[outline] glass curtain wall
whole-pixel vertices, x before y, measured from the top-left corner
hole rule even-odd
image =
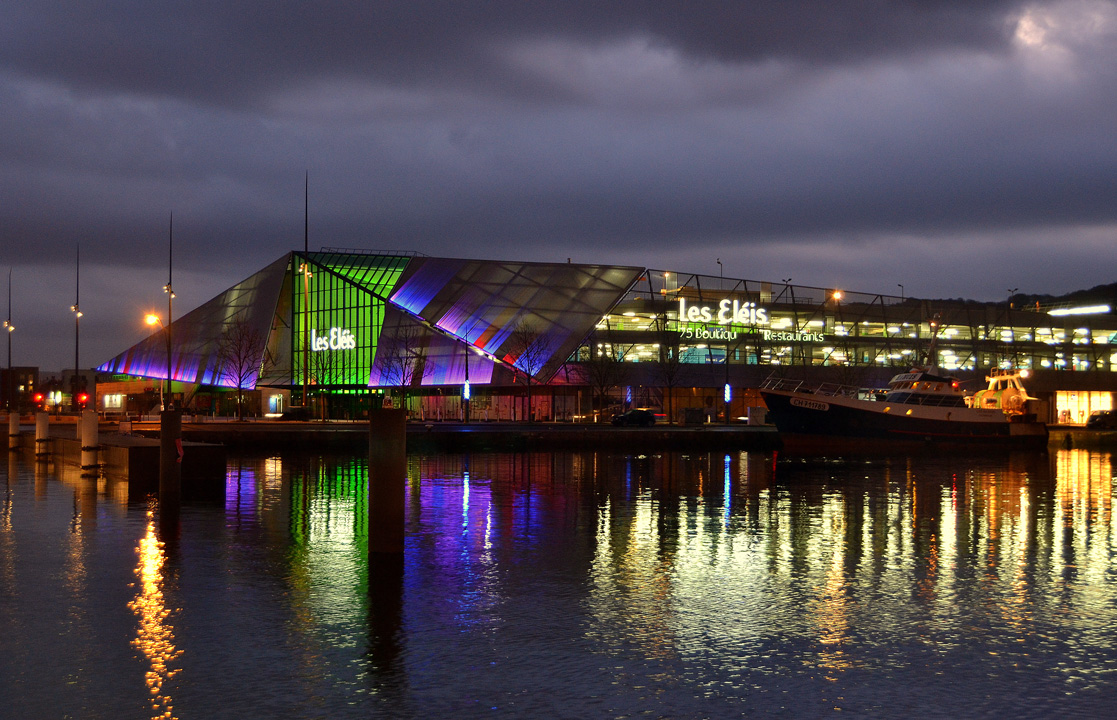
[[[928,361],[946,370],[974,370],[993,367],[1016,368],[1111,371],[1117,366],[1117,323],[1106,313],[1084,320],[1059,316],[1041,306],[1021,308],[1009,304],[956,300],[930,300],[774,283],[649,270],[620,303],[600,320],[590,344],[579,350],[578,359],[602,357],[631,362],[728,363],[739,364],[824,366],[833,365],[900,368]]]
[[[308,257],[296,252],[292,267],[294,279],[291,285],[293,385],[312,395],[328,387],[330,391],[366,389],[377,339],[383,319],[384,302],[345,275],[317,261],[315,253]]]

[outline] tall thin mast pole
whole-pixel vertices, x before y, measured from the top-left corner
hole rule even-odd
[[[79,360],[79,331],[78,320],[80,317],[80,312],[79,308],[80,302],[80,243],[76,249],[75,297],[74,311],[76,316],[75,327],[75,358],[74,369],[76,374],[80,365]]]
[[[172,341],[171,330],[174,292],[172,283],[173,279],[173,210],[170,214],[169,225],[168,254],[168,282],[164,289],[168,296],[168,308],[167,321],[164,328],[166,337],[167,361],[166,383],[167,397],[171,397],[172,355]],[[163,410],[169,409],[165,403]]]
[[[71,379],[71,410],[80,410],[78,395],[80,384],[78,373],[80,365],[79,357],[80,319],[82,315],[80,308],[80,244],[78,244],[76,250],[75,289],[75,302],[72,307],[75,317],[75,355],[73,375]]]
[[[14,387],[11,350],[12,342],[12,333],[15,329],[11,322],[12,269],[10,266],[8,280],[8,297],[7,318],[4,325],[8,339],[7,365],[8,365],[7,387],[5,393],[6,410],[12,410],[12,391]]]
[[[304,285],[303,328],[303,365],[302,369],[303,383],[303,389],[302,402],[305,412],[308,407],[309,345],[309,277],[310,269],[309,265],[308,234],[308,171],[306,171],[304,182],[304,260],[302,266]]]

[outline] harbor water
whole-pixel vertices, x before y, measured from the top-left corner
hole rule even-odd
[[[557,718],[908,717],[1107,717],[1117,703],[1117,590],[1113,455],[1099,450],[1052,449],[1049,453],[786,458],[771,452],[628,454],[622,452],[430,455],[409,457],[402,557],[368,553],[368,468],[363,457],[283,455],[230,460],[223,496],[183,505],[175,523],[162,522],[157,500],[131,497],[125,481],[91,477],[11,453],[0,473],[0,718]]]

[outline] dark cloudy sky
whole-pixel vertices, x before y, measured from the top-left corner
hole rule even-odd
[[[23,0],[0,4],[0,284],[13,268],[13,361],[55,369],[73,365],[75,256],[81,246],[81,366],[100,364],[144,336],[142,313],[164,303],[169,215],[174,212],[176,315],[190,309],[303,242],[304,175],[310,173],[310,246],[416,250],[430,255],[617,263],[717,274],[720,257],[726,275],[864,291],[940,297],[1004,298],[1008,289],[1055,294],[1117,280],[1117,4],[1107,1],[838,0],[656,1],[423,0],[356,2],[105,0],[93,3]]]

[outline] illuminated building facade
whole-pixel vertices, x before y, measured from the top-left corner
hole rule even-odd
[[[477,418],[575,419],[618,406],[648,404],[676,414],[686,408],[708,408],[707,417],[736,417],[760,402],[752,389],[771,373],[808,375],[861,386],[879,386],[897,372],[927,361],[978,384],[990,367],[1028,368],[1036,376],[1028,388],[1050,402],[1053,420],[1080,421],[1094,409],[1111,409],[1117,378],[1117,320],[1109,306],[1075,307],[1021,306],[1015,297],[999,303],[922,299],[652,270],[633,266],[488,261],[327,249],[310,254],[291,252],[173,323],[170,363],[164,329],[101,366],[100,372],[155,379],[171,377],[187,405],[197,388],[269,388],[263,412],[283,410],[283,404],[309,404],[314,398],[351,414],[394,393],[424,417],[459,418],[468,399]],[[254,338],[248,371],[231,369],[229,345],[233,336]],[[529,405],[517,399],[537,384]]]

